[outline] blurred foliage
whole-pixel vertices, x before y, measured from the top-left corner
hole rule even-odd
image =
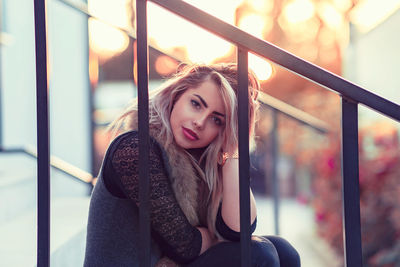
[[[400,257],[400,155],[399,134],[395,127],[385,123],[378,123],[368,127],[361,129],[359,135],[359,174],[362,242],[364,266],[399,266]],[[315,210],[315,217],[318,227],[318,232],[337,252],[338,256],[343,256],[342,221],[342,201],[341,162],[340,155],[341,151],[340,140],[336,137],[331,137],[329,143],[318,152],[322,156],[314,162],[315,177],[314,184],[315,196],[313,203]]]

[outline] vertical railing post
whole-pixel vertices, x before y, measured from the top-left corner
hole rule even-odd
[[[273,203],[274,219],[274,226],[275,234],[279,236],[279,215],[280,195],[280,191],[279,180],[277,174],[278,156],[278,136],[277,132],[278,128],[278,111],[273,108],[272,111],[272,118],[271,141],[271,156],[272,164],[271,168],[272,186]]]
[[[137,57],[138,91],[138,113],[139,135],[139,167],[139,197],[140,201],[139,212],[140,238],[140,250],[139,254],[140,262],[140,266],[146,267],[150,265],[150,228],[149,205],[149,181],[148,177],[149,169],[149,136],[148,103],[148,57],[147,14],[147,0],[136,0],[137,32]]]
[[[249,156],[249,143],[248,98],[248,51],[238,46],[238,117],[239,139],[239,186],[240,196],[239,194],[240,202],[240,230],[241,252],[241,266],[251,266],[250,243],[250,215],[249,168],[250,163]]]
[[[342,172],[343,208],[343,230],[345,265],[349,267],[362,267],[361,227],[360,222],[360,205],[359,182],[358,141],[358,116],[357,103],[352,102],[342,97]]]
[[[37,216],[38,220],[37,243],[37,267],[45,267],[49,266],[50,258],[50,187],[49,132],[48,109],[47,67],[46,27],[46,9],[45,0],[34,0],[35,28],[35,39],[36,61],[36,80],[37,102],[37,152],[38,156],[37,163],[38,187],[38,207]]]

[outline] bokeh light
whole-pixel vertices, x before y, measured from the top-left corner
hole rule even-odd
[[[324,53],[329,53],[323,57],[330,59],[322,61],[330,61],[333,55],[338,56],[337,51],[329,52],[339,43],[343,45],[348,41],[348,27],[346,23],[349,18],[361,31],[370,29],[400,7],[400,0],[362,0],[355,2],[351,0],[336,0],[324,1],[302,0],[271,1],[257,0],[201,0],[185,0],[185,1],[226,22],[237,26],[243,30],[261,39],[273,37],[279,27],[283,32],[286,42],[276,44],[310,61],[314,61]],[[152,2],[148,2],[148,29],[150,44],[162,51],[174,53],[179,49],[181,60],[203,63],[211,63],[221,58],[230,58],[235,48],[230,43],[167,11]],[[129,42],[128,35],[104,23],[91,19],[89,20],[90,46],[92,51],[98,55],[97,61],[103,62],[127,49]],[[115,26],[130,30],[132,20],[128,17],[130,6],[135,1],[123,0],[88,0],[89,12]],[[259,66],[268,66],[269,62],[265,63],[251,63]],[[269,71],[261,71],[262,77]],[[239,7],[244,7],[241,12],[237,12]],[[351,14],[346,13],[352,8]]]
[[[88,10],[92,14],[110,24],[110,25],[91,18],[89,20],[89,39],[91,50],[99,55],[99,60],[103,61],[125,50],[129,43],[129,39],[127,35],[111,26],[115,26],[125,29],[129,27],[126,9],[126,0],[120,0],[108,1],[106,0],[88,0]]]
[[[249,13],[241,18],[239,21],[238,27],[250,34],[251,34],[257,37],[262,38],[264,33],[268,32],[272,28],[273,22],[271,18],[266,16],[262,16],[257,14],[253,14]]]
[[[294,0],[290,2],[284,7],[284,18],[290,23],[295,24],[301,22],[303,22],[313,17],[315,12],[315,7],[313,3],[309,0]]]
[[[324,22],[327,26],[333,29],[339,29],[342,27],[344,20],[343,16],[334,6],[329,3],[323,2],[318,5],[318,11]]]
[[[155,68],[158,74],[165,77],[176,71],[178,64],[178,62],[171,58],[171,57],[163,55],[162,55],[158,57],[155,62]]]
[[[91,48],[95,52],[100,55],[103,60],[110,58],[115,55],[125,50],[129,44],[129,40],[128,36],[124,33],[110,26],[99,21],[93,19],[89,19],[89,27],[90,29],[89,33],[89,37]]]
[[[158,19],[148,21],[148,30],[151,40],[154,41],[155,45],[167,51],[176,47],[185,47],[188,59],[194,62],[211,63],[213,60],[226,54],[231,50],[232,45],[224,40],[190,23],[179,17],[174,15],[154,4],[149,3],[148,8],[148,16],[157,18]]]
[[[250,69],[254,71],[259,80],[263,81],[267,80],[272,76],[273,72],[273,68],[271,64],[266,60],[258,56],[251,53],[249,53],[248,61]]]

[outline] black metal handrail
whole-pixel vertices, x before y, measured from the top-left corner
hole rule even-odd
[[[339,94],[342,98],[342,163],[343,197],[344,254],[346,266],[362,266],[361,229],[360,214],[359,189],[358,142],[358,103],[362,104],[395,120],[400,122],[400,106],[368,91],[336,75],[291,54],[263,40],[257,38],[185,2],[178,0],[163,1],[159,0],[149,0],[168,10],[236,45],[239,51],[250,51],[275,63],[297,74]],[[242,263],[248,262],[250,255],[248,248],[242,247]],[[246,204],[241,197],[240,202],[241,214],[243,206],[247,210]],[[240,55],[237,68],[241,69],[240,64],[247,64],[247,59],[244,63],[240,63]],[[245,176],[242,172],[240,180],[245,180]],[[239,140],[245,140],[243,136],[239,135]],[[245,229],[241,223],[241,232]],[[241,191],[244,184],[241,183]]]
[[[284,114],[308,125],[322,132],[326,130],[326,125],[322,122],[318,122],[318,120],[304,114],[298,115],[292,108],[284,108],[285,104],[271,97],[265,96],[260,101],[269,106],[274,110],[277,110]],[[87,4],[80,2],[74,2],[67,0],[57,0],[76,10],[104,23],[108,24],[108,25],[118,29],[128,35],[131,39],[137,39],[133,31],[121,28],[105,20],[95,16],[88,11]],[[56,162],[60,163],[60,161],[55,159],[54,157],[50,156],[49,165],[55,167],[68,174],[85,182],[90,182],[93,178],[91,175],[69,164],[57,164]],[[44,255],[45,254],[39,247],[38,252],[38,262],[42,262],[44,264],[45,260],[39,260],[39,255]],[[25,149],[21,149],[22,152],[27,153],[33,156],[35,156]],[[40,124],[42,129],[46,129],[43,120]],[[46,157],[43,158],[39,157],[38,164],[44,160],[46,160]],[[142,224],[144,228],[148,223],[145,219]],[[148,255],[148,250],[146,251],[141,255]],[[168,56],[175,58],[172,54]],[[148,238],[143,238],[143,240],[148,240]],[[145,67],[138,69],[147,69]],[[145,211],[148,209],[143,209],[141,210]],[[244,150],[248,152],[248,149]],[[247,167],[249,165],[245,163]],[[142,203],[146,203],[144,200]],[[44,242],[40,243],[44,245]],[[45,140],[41,137],[42,140]],[[246,188],[245,184],[244,188]],[[246,247],[245,243],[244,247]]]
[[[278,118],[277,113],[283,114],[290,118],[308,126],[316,130],[321,133],[325,133],[329,131],[329,126],[324,122],[273,97],[261,92],[258,99],[260,103],[269,107],[273,113],[273,124],[274,126],[271,131],[271,142],[272,140],[271,154],[273,162],[270,175],[272,179],[273,187],[273,198],[274,216],[275,234],[279,234],[279,208],[280,204],[279,183],[277,176],[277,160],[279,148],[278,145],[278,137],[277,132]],[[104,23],[111,27],[119,30],[124,33],[133,40],[136,40],[136,35],[134,31],[130,29],[121,28],[113,23],[95,15],[88,10],[88,5],[80,1],[79,3],[68,0],[57,0],[75,10],[85,14],[89,17]],[[160,51],[180,62],[184,61],[165,51]],[[148,44],[147,46],[157,50],[161,50]],[[143,89],[143,86],[139,87]]]
[[[323,121],[316,118],[305,112],[283,102],[271,96],[264,93],[265,92],[260,92],[258,100],[261,103],[272,108],[289,117],[299,122],[307,125],[320,132],[325,133],[329,131],[329,125]],[[79,2],[68,0],[56,0],[73,9],[86,15],[90,18],[94,19],[120,31],[127,35],[130,39],[136,40],[136,33],[131,29],[126,29],[119,26],[101,17],[97,16],[88,10],[88,5],[83,2]],[[148,46],[178,61],[179,62],[183,62],[183,60],[175,55],[161,49],[150,44]]]
[[[344,226],[345,262],[347,266],[362,266],[361,249],[360,216],[358,174],[358,121],[357,114],[358,102],[395,120],[400,122],[400,106],[368,91],[340,77],[295,56],[267,42],[257,38],[198,9],[180,0],[151,0],[151,1],[217,35],[238,46],[238,65],[239,73],[238,77],[241,94],[247,94],[247,68],[247,53],[250,51],[316,83],[341,95],[342,99],[342,161]],[[35,0],[35,9],[38,106],[38,120],[45,118],[38,127],[38,145],[39,149],[38,164],[39,193],[44,193],[43,204],[39,198],[38,255],[38,266],[47,266],[46,261],[49,243],[44,240],[49,238],[48,231],[47,213],[49,201],[48,196],[48,168],[49,164],[48,143],[47,100],[45,80],[46,64],[39,65],[45,61],[45,33],[44,12],[45,8],[43,0]],[[248,181],[248,145],[246,141],[246,131],[239,132],[240,172],[240,192],[242,251],[242,265],[248,265],[250,261],[248,222]],[[139,60],[140,64],[139,78],[142,82],[140,88],[147,90],[148,75],[147,70],[147,51],[146,0],[137,0],[137,12],[141,13],[138,19],[138,55],[144,52],[145,56]],[[240,117],[240,114],[246,114],[247,95],[239,97],[239,129],[247,129],[247,116]],[[146,113],[146,107],[142,107],[143,114],[142,119],[142,134],[145,140],[148,135],[143,117]],[[148,227],[147,209],[143,209],[145,214],[140,216],[143,227]],[[146,244],[141,263],[148,262],[149,250]],[[139,176],[143,187],[146,191],[145,176],[145,171]],[[147,102],[148,96],[146,92],[139,97],[139,102]],[[149,240],[149,232],[145,230],[141,240]],[[146,196],[142,195],[141,202],[146,203]],[[148,150],[144,144],[142,151]],[[44,237],[39,241],[42,232]],[[144,166],[148,162],[144,160]],[[58,1],[68,2],[67,0]]]
[[[167,1],[159,0],[149,0],[164,8],[209,31],[232,43],[245,48],[254,53],[273,62],[282,67],[306,78],[313,82],[318,84],[358,103],[364,104],[366,106],[395,120],[400,122],[400,106],[373,93],[351,82],[320,67],[298,57],[266,41],[249,34],[244,31],[209,14],[181,0],[171,0]]]

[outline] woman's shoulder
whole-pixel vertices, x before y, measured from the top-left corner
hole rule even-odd
[[[105,156],[105,161],[114,163],[124,161],[128,162],[131,164],[138,164],[139,154],[139,145],[141,141],[139,139],[139,135],[138,131],[133,130],[131,131],[125,132],[117,136],[110,144]],[[168,156],[161,144],[159,144],[150,134],[149,139],[149,160],[154,164],[165,169],[169,173],[171,172],[169,164]]]
[[[134,149],[138,148],[140,141],[139,134],[137,130],[131,130],[126,132],[122,133],[116,137],[114,139],[110,144],[109,146],[109,150],[114,151],[117,149],[125,148],[129,147],[130,149]],[[161,146],[150,134],[149,139],[150,150],[158,150],[163,148]]]
[[[129,131],[128,131],[121,133],[118,135],[112,140],[111,144],[120,142],[121,140],[125,140],[129,139],[137,141],[138,139],[138,135],[139,135],[137,130],[131,130]]]

